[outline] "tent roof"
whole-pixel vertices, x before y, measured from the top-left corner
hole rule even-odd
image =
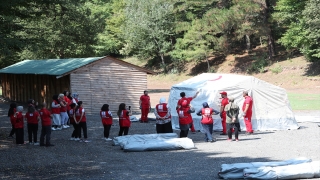
[[[75,70],[82,67],[106,58],[119,62],[121,64],[125,64],[131,66],[149,74],[155,74],[155,73],[146,69],[140,67],[112,57],[107,56],[105,57],[98,57],[80,58],[58,59],[31,60],[25,60],[12,65],[7,67],[0,70],[0,73],[15,74],[29,74],[46,75],[63,76],[69,74]]]

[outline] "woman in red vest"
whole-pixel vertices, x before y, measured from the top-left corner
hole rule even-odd
[[[34,106],[30,106],[29,104],[28,109],[28,111],[25,116],[25,117],[27,121],[28,134],[29,144],[35,145],[39,145],[39,143],[37,141],[38,123],[40,120],[40,114],[36,111]],[[33,140],[32,142],[32,138],[33,136]]]
[[[13,136],[15,132],[14,124],[15,122],[13,117],[16,112],[16,107],[17,107],[16,103],[12,103],[11,102],[10,107],[8,111],[8,116],[10,119],[10,120],[12,127],[11,131],[8,137],[9,138],[13,138]]]
[[[205,141],[208,142],[212,142],[210,143],[217,141],[215,140],[217,139],[212,137],[213,129],[213,113],[215,113],[215,115],[219,114],[219,112],[215,110],[214,109],[209,107],[207,102],[205,102],[201,105],[203,105],[203,108],[198,112],[197,113],[198,116],[202,116],[201,122],[203,129],[205,132]]]
[[[156,129],[157,133],[172,133],[173,131],[171,122],[171,118],[170,109],[169,110],[167,106],[166,99],[163,97],[161,97],[159,102],[160,103],[156,105],[154,113],[156,117]]]
[[[16,137],[16,144],[24,144],[24,123],[23,118],[24,118],[22,113],[23,109],[23,107],[21,106],[19,106],[16,108],[17,112],[15,112],[13,117],[15,129]]]
[[[81,132],[81,128],[83,131],[84,139],[79,141],[82,142],[90,142],[87,139],[87,125],[86,120],[85,109],[83,107],[83,103],[84,102],[80,101],[79,100],[78,105],[75,110],[75,119],[77,124],[79,125],[78,130],[77,132],[80,137]]]
[[[108,141],[113,140],[109,138],[110,129],[113,122],[112,114],[110,110],[109,112],[109,106],[108,104],[104,104],[101,108],[100,115],[102,122],[102,123],[104,127],[104,137],[106,141]]]
[[[125,103],[121,103],[119,106],[119,108],[117,112],[117,114],[119,118],[119,122],[120,128],[118,136],[127,135],[130,127],[131,125],[130,117],[131,115],[131,109],[127,110],[126,107]]]
[[[53,95],[53,98],[52,96],[53,101],[51,105],[51,110],[53,117],[53,125],[52,130],[59,130],[63,129],[61,127],[61,120],[60,111],[61,107],[60,102],[58,98],[58,95]]]

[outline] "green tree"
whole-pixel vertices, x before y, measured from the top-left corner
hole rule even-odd
[[[161,57],[161,64],[163,68],[164,72],[166,72],[166,65],[164,57],[166,53],[170,51],[172,47],[172,38],[174,30],[173,26],[174,20],[172,16],[173,9],[173,5],[169,3],[164,0],[151,0],[147,1],[139,0],[126,0],[125,19],[125,23],[123,27],[123,31],[124,37],[126,44],[121,53],[126,55],[131,54],[146,58]]]

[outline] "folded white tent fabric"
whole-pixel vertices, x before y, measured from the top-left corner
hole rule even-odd
[[[114,144],[118,144],[125,152],[134,151],[143,151],[168,150],[187,149],[191,149],[195,148],[194,144],[192,140],[188,138],[177,138],[177,134],[175,133],[167,133],[165,134],[155,134],[137,135],[125,136],[121,136],[121,138],[117,137],[114,140]]]
[[[316,178],[320,178],[320,161],[313,161],[313,162],[291,165],[282,166],[270,167],[251,168],[245,169],[243,171],[244,179],[295,179]]]
[[[243,179],[244,177],[244,172],[243,174],[244,169],[253,169],[263,167],[270,167],[285,166],[289,165],[307,163],[312,161],[311,159],[303,158],[294,158],[296,159],[292,159],[284,161],[266,162],[260,162],[244,163],[224,164],[221,165],[221,168],[219,173],[218,174],[220,178],[227,179]]]
[[[177,101],[180,99],[180,92],[185,92],[187,97],[191,97],[199,90],[201,91],[196,98],[190,102],[196,111],[201,110],[203,102],[207,102],[210,106],[216,110],[220,110],[221,98],[220,92],[225,91],[227,92],[229,97],[234,97],[236,102],[241,108],[244,101],[242,94],[244,90],[248,91],[250,96],[253,98],[253,112],[252,121],[253,129],[262,131],[269,130],[279,130],[298,129],[299,127],[294,115],[291,109],[285,89],[279,87],[258,79],[252,76],[248,76],[228,74],[204,73],[172,86],[168,102],[172,117],[172,125],[174,129],[178,129],[179,125],[178,116],[176,110]],[[213,129],[217,131],[222,131],[221,120],[219,114],[214,116],[214,125]],[[202,128],[200,121],[201,117],[193,113],[192,116],[196,130],[201,130]],[[245,125],[242,117],[239,114],[241,129],[246,130]]]

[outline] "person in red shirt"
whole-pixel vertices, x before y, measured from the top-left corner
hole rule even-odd
[[[58,95],[53,95],[52,100],[53,98],[53,101],[51,105],[51,110],[53,118],[53,125],[52,130],[59,130],[63,129],[61,127],[61,120],[60,111],[61,107],[60,102],[58,98]]]
[[[48,146],[46,147],[54,146],[54,145],[50,143],[51,133],[51,124],[52,126],[51,119],[51,114],[46,108],[47,104],[44,102],[42,105],[42,109],[40,109],[39,113],[41,118],[41,122],[42,126],[40,138],[40,146]],[[44,142],[44,137],[46,137],[46,145]]]
[[[205,102],[201,105],[203,105],[203,108],[197,112],[198,117],[199,116],[202,116],[201,122],[203,129],[205,132],[205,141],[208,142],[212,142],[210,143],[217,141],[215,140],[217,139],[212,137],[213,131],[213,112],[216,115],[220,113],[212,108],[210,108],[207,102]]]
[[[251,119],[252,117],[252,113],[253,99],[248,95],[248,91],[243,91],[243,96],[245,99],[242,107],[243,115],[246,127],[246,134],[248,135],[253,134]]]
[[[36,110],[34,106],[30,106],[29,104],[28,109],[28,111],[25,116],[25,117],[27,121],[28,134],[29,144],[35,145],[39,145],[39,143],[37,141],[38,123],[40,119],[40,115]],[[32,138],[33,136],[33,140],[32,142]]]
[[[59,99],[61,108],[60,109],[61,123],[61,127],[63,128],[67,128],[71,127],[67,125],[69,118],[67,111],[68,101],[68,100],[66,102],[66,99],[68,99],[64,94],[59,94]]]
[[[140,104],[141,114],[141,121],[139,122],[144,123],[144,122],[147,123],[148,121],[148,114],[151,109],[150,97],[148,95],[148,91],[145,90],[143,95],[140,97],[139,106]]]
[[[171,121],[171,115],[170,110],[167,106],[166,99],[163,97],[161,97],[159,102],[160,103],[156,105],[154,113],[156,117],[156,129],[157,133],[173,133],[173,131]]]
[[[223,130],[222,134],[219,135],[227,135],[226,119],[226,112],[224,110],[225,106],[229,103],[228,100],[227,96],[227,92],[224,91],[219,94],[221,94],[222,102],[221,100],[220,113],[221,121],[223,129]]]
[[[179,117],[180,134],[180,138],[187,137],[188,135],[189,128],[191,127],[193,122],[191,114],[192,110],[190,108],[190,102],[195,98],[196,98],[199,93],[199,91],[197,91],[197,93],[192,97],[185,97],[185,92],[181,92],[180,95],[181,99],[178,101],[176,109]]]
[[[109,106],[108,104],[104,104],[101,108],[100,115],[104,129],[104,137],[106,141],[108,141],[113,140],[109,138],[110,129],[113,123],[113,120],[111,111],[109,110]]]
[[[131,109],[127,110],[125,103],[121,103],[119,106],[119,108],[117,112],[117,114],[119,118],[119,124],[120,128],[118,136],[127,135],[128,135],[128,132],[131,125],[130,117],[131,115]]]
[[[6,138],[13,138],[14,132],[15,134],[15,129],[14,124],[15,122],[13,117],[16,111],[16,107],[17,107],[16,103],[12,103],[11,102],[10,107],[8,111],[8,116],[10,119],[10,120],[12,127],[11,131],[8,137]]]
[[[75,110],[75,122],[79,125],[78,127],[78,131],[77,133],[80,137],[81,132],[81,128],[83,131],[84,139],[79,141],[82,142],[91,142],[87,140],[88,136],[87,138],[87,127],[86,118],[85,109],[83,107],[83,103],[84,102],[80,101],[79,100],[78,105]]]
[[[17,112],[15,112],[13,117],[15,130],[16,138],[16,144],[24,144],[24,120],[23,120],[24,118],[22,113],[23,111],[23,107],[21,106],[19,106],[16,108]]]

